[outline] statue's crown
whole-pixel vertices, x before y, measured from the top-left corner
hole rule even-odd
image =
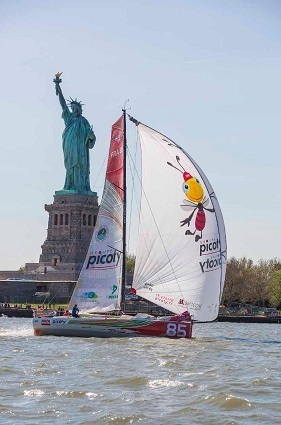
[[[71,106],[73,104],[79,105],[81,108],[84,104],[81,103],[81,101],[78,101],[77,98],[74,100],[70,97],[70,100],[67,100],[69,106]]]

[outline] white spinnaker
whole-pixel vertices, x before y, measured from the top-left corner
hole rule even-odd
[[[156,304],[176,313],[181,313],[187,309],[195,321],[212,321],[217,317],[224,281],[226,266],[226,240],[223,219],[219,205],[212,188],[205,175],[191,157],[168,138],[144,125],[139,123],[138,128],[141,143],[142,155],[142,195],[138,243],[137,248],[135,272],[133,286],[139,295]],[[203,201],[206,208],[216,210],[212,212],[205,210],[205,226],[202,231],[202,239],[195,240],[196,235],[200,236],[200,232],[196,228],[196,222],[203,218],[196,203],[182,208],[186,200],[182,187],[184,180],[183,175],[184,171],[199,180],[203,188],[205,197]],[[194,210],[190,224],[181,226],[181,222],[190,216]],[[185,234],[186,230],[194,231],[194,235]]]

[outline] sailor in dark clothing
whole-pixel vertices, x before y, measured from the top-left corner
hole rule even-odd
[[[79,314],[79,310],[76,303],[72,309],[72,317],[79,317],[78,312]]]

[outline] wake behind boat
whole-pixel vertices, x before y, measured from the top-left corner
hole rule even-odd
[[[69,305],[69,310],[77,303],[82,313],[81,317],[34,317],[33,322],[35,335],[114,337],[150,336],[174,338],[190,338],[192,334],[192,322],[209,322],[217,318],[224,282],[226,266],[226,242],[224,224],[220,208],[214,192],[208,180],[197,164],[181,147],[165,136],[130,117],[137,127],[142,149],[142,170],[140,220],[134,277],[132,287],[136,294],[175,314],[159,318],[147,315],[126,316],[122,314],[121,309],[124,305],[125,283],[126,219],[126,110],[112,127],[111,138],[104,189],[97,220],[87,255]],[[108,315],[115,311],[120,312],[118,316]]]

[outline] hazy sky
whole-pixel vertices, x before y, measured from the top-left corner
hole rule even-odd
[[[0,44],[1,58],[0,77],[1,147],[0,270],[17,269],[26,262],[38,262],[42,244],[46,238],[48,215],[43,205],[52,203],[54,192],[63,188],[65,175],[61,136],[64,126],[52,79],[57,71],[63,71],[62,89],[65,97],[76,97],[84,103],[84,115],[93,126],[97,137],[96,145],[91,152],[91,188],[102,195],[104,171],[102,167],[109,147],[111,125],[121,114],[121,108],[126,100],[130,99],[131,114],[141,121],[167,135],[187,150],[207,175],[219,199],[226,226],[229,256],[246,256],[254,260],[280,257],[281,225],[280,159],[281,155],[281,25],[281,1],[277,0],[122,0],[43,0],[0,0]]]

